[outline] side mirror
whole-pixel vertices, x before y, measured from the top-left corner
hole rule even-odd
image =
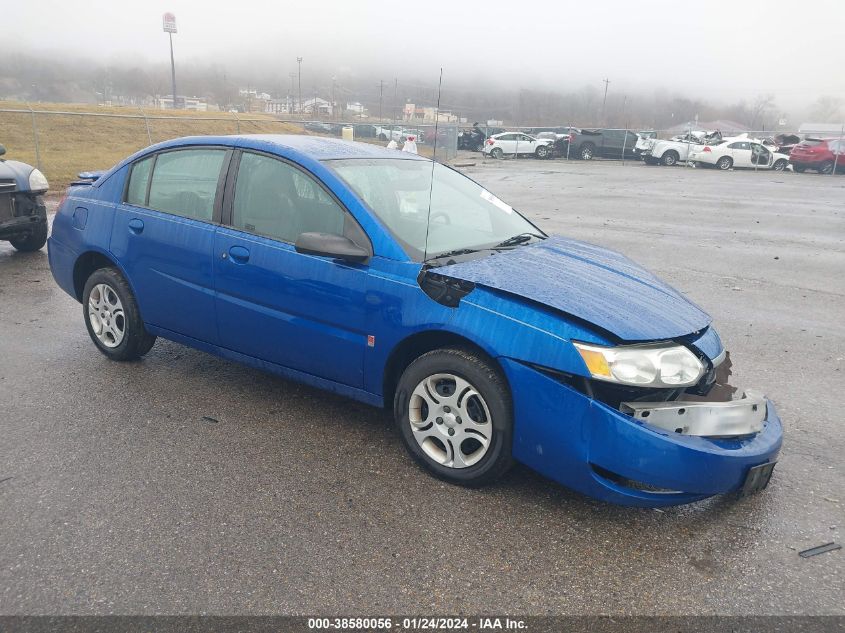
[[[366,261],[370,256],[369,252],[359,246],[347,237],[335,234],[312,232],[307,232],[299,235],[295,243],[295,251],[304,254],[328,257],[345,261],[360,263]]]
[[[0,145],[0,156],[4,155],[6,152],[6,151],[5,147],[1,144]]]

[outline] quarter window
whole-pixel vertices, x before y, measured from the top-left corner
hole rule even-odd
[[[166,152],[158,155],[153,172],[147,207],[153,209],[189,218],[205,221],[212,221],[215,197],[221,170],[225,155],[225,149],[191,149]]]
[[[285,162],[266,156],[245,152],[241,158],[236,182],[232,213],[232,227],[292,243],[304,232],[321,232],[342,235],[344,231],[345,212],[322,188],[313,178]]]

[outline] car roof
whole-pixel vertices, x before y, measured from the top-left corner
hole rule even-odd
[[[425,160],[425,158],[406,152],[400,153],[375,144],[298,134],[241,134],[216,137],[201,136],[197,137],[183,137],[158,145],[157,149],[201,144],[224,145],[270,150],[283,150],[283,153],[293,158],[309,158],[313,160],[321,160],[365,158],[395,158]]]
[[[237,134],[235,135],[201,136],[180,137],[149,146],[124,159],[105,173],[92,185],[96,188],[102,186],[112,175],[128,164],[153,153],[183,147],[194,147],[203,145],[242,148],[269,152],[294,161],[312,171],[325,160],[342,159],[373,159],[416,160],[428,161],[430,159],[414,154],[385,148],[374,144],[298,134]]]

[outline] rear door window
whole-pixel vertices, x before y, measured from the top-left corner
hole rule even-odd
[[[213,215],[214,203],[221,170],[224,160],[226,151],[222,149],[203,149],[174,150],[159,154],[154,167],[147,206],[153,209],[192,219],[211,222]]]
[[[132,165],[126,196],[126,203],[140,207],[146,206],[147,201],[146,199],[150,174],[154,156],[150,156]]]

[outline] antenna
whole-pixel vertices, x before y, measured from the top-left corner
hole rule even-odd
[[[441,96],[443,70],[441,66],[438,87],[437,105],[435,111],[435,132],[434,137],[430,187],[428,212],[427,217],[423,262],[427,259],[427,244],[428,240],[431,214],[432,199],[434,172],[436,161],[436,152],[438,136],[439,116],[439,112]]]

